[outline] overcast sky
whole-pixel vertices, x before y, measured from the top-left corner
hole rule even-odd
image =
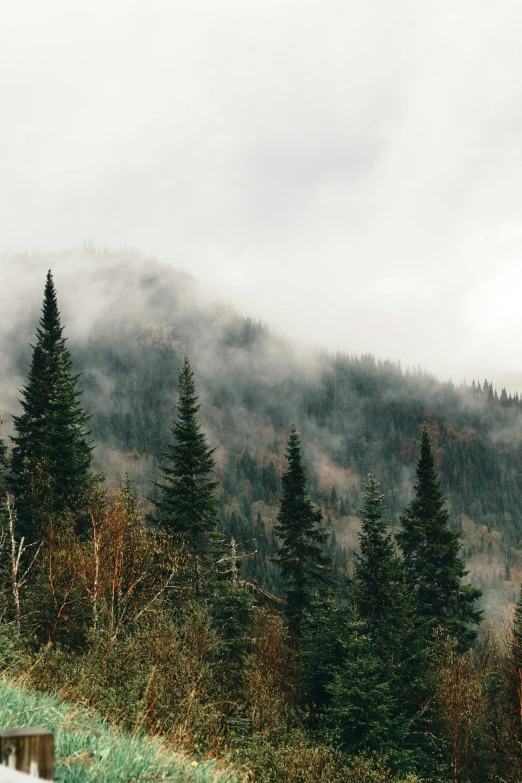
[[[217,285],[227,300],[292,336],[356,353],[366,351],[425,367],[453,380],[488,377],[522,391],[522,4],[516,0],[186,0],[4,0],[0,4],[0,250],[60,249],[90,240],[99,245],[131,245]]]

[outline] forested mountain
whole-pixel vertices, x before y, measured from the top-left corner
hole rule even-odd
[[[0,441],[0,670],[25,676],[35,688],[56,691],[99,710],[108,720],[133,733],[143,730],[202,760],[213,756],[239,766],[236,778],[251,783],[356,783],[521,781],[522,589],[513,615],[496,624],[482,620],[516,596],[520,574],[520,400],[501,391],[500,398],[488,381],[458,387],[389,361],[308,351],[272,333],[269,328],[218,304],[189,276],[129,253],[100,254],[88,249],[72,255],[10,258],[14,270],[0,323],[3,367],[1,396],[10,439]],[[32,299],[46,277],[42,305]]]
[[[243,567],[271,590],[279,591],[278,573],[268,558],[278,548],[271,528],[278,510],[285,447],[293,420],[299,425],[312,499],[321,505],[338,542],[330,545],[340,569],[346,555],[351,570],[360,529],[361,479],[372,469],[379,480],[393,522],[410,499],[422,422],[427,422],[451,515],[451,525],[463,531],[463,549],[473,581],[484,588],[486,609],[514,599],[522,571],[519,543],[522,536],[522,408],[518,397],[496,392],[486,380],[466,386],[441,381],[420,369],[402,369],[398,362],[371,356],[352,356],[307,350],[271,332],[267,326],[218,303],[189,275],[126,251],[111,253],[87,249],[58,255],[11,257],[7,290],[20,289],[20,297],[9,295],[0,324],[4,345],[1,414],[8,434],[12,431],[11,415],[20,413],[16,398],[26,375],[45,271],[53,268],[75,372],[81,373],[82,405],[90,414],[95,467],[116,485],[127,470],[141,496],[156,498],[154,487],[175,409],[178,377],[185,354],[190,357],[202,403],[200,417],[216,457],[222,515],[228,536],[234,534],[241,552],[251,553]]]

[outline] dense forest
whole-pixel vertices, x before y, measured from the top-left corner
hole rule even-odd
[[[3,322],[4,413],[1,593],[3,668],[27,674],[35,688],[56,691],[92,706],[118,725],[151,733],[200,756],[226,758],[247,779],[255,781],[509,781],[522,780],[522,599],[512,617],[499,611],[517,601],[521,575],[521,401],[485,380],[458,386],[390,361],[306,351],[271,333],[266,326],[206,300],[188,276],[126,254],[100,257],[87,248],[75,259],[54,257],[55,266],[92,265],[92,279],[62,295],[48,272],[40,321],[34,293]],[[40,271],[42,258],[18,258],[19,267]]]
[[[472,582],[484,590],[483,606],[489,614],[499,614],[507,602],[515,603],[522,574],[521,550],[522,412],[520,401],[482,378],[467,385],[441,382],[420,368],[402,369],[399,362],[307,350],[273,333],[266,326],[217,303],[190,276],[128,252],[110,254],[86,248],[79,252],[45,257],[31,256],[9,258],[17,278],[27,281],[18,295],[7,302],[0,324],[5,349],[0,397],[7,435],[12,431],[10,414],[19,412],[18,391],[25,381],[41,292],[41,281],[50,265],[56,270],[64,290],[62,309],[75,373],[81,372],[82,402],[91,417],[94,466],[114,488],[128,472],[141,499],[150,498],[175,410],[178,376],[186,353],[197,376],[203,426],[216,455],[222,518],[228,535],[234,535],[243,554],[257,550],[244,564],[249,574],[277,593],[281,588],[280,576],[269,560],[277,547],[271,530],[277,511],[290,424],[294,419],[299,425],[312,500],[321,507],[328,525],[334,532],[333,555],[353,572],[358,541],[362,484],[371,468],[379,479],[392,525],[396,525],[402,508],[411,498],[421,425],[427,422],[453,526],[462,531],[463,550]]]

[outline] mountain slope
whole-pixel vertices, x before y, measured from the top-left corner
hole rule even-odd
[[[97,253],[89,248],[74,253],[9,259],[19,273],[9,284],[18,289],[10,296],[0,322],[3,350],[2,416],[17,412],[17,389],[23,383],[47,268],[52,267],[76,371],[82,372],[83,404],[92,414],[92,437],[97,444],[96,465],[113,483],[128,469],[140,493],[149,497],[174,412],[177,378],[184,354],[190,358],[202,404],[201,417],[210,441],[217,446],[218,473],[222,483],[222,510],[228,534],[234,534],[246,553],[257,551],[246,560],[246,571],[277,591],[278,577],[268,558],[277,547],[270,528],[277,509],[285,447],[291,422],[295,420],[300,428],[313,499],[321,504],[340,545],[332,548],[341,567],[343,546],[349,558],[357,543],[361,482],[372,468],[380,482],[393,523],[410,497],[420,425],[428,421],[454,525],[463,529],[465,551],[474,581],[499,593],[486,601],[511,599],[522,574],[522,557],[518,546],[522,535],[522,410],[518,399],[496,398],[488,385],[458,388],[420,371],[403,371],[398,364],[369,356],[355,357],[308,351],[271,333],[267,327],[212,301],[211,294],[185,274],[131,253]]]

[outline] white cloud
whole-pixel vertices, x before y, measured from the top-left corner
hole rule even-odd
[[[92,0],[73,4],[64,0],[6,0],[0,27],[0,249],[54,249],[90,240],[100,245],[139,247],[218,285],[227,298],[296,336],[354,352],[370,350],[456,378],[522,372],[522,354],[517,345],[516,267],[522,254],[520,195],[522,187],[522,52],[519,45],[522,6],[514,0],[500,0],[494,6],[481,0],[371,0],[365,3],[311,0],[183,1],[164,0]],[[473,316],[476,306],[489,314],[484,320]]]

